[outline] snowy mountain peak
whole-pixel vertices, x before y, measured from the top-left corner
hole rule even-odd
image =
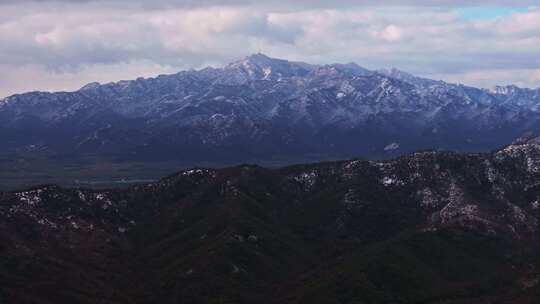
[[[367,76],[373,74],[373,71],[371,71],[353,62],[349,62],[351,63],[343,64],[332,64],[331,66],[342,72],[353,75],[358,76]]]
[[[272,65],[274,61],[275,62],[284,61],[288,61],[286,60],[279,59],[275,58],[272,58],[264,54],[260,53],[256,53],[245,57],[241,60],[240,61],[244,62],[248,62],[252,64],[261,65]]]
[[[512,142],[510,146],[530,145],[539,145],[540,143],[540,137],[535,134],[531,132],[529,132],[516,139]]]
[[[236,68],[243,67],[247,69],[270,67],[277,65],[289,64],[289,61],[282,59],[272,58],[260,53],[256,53],[258,54],[253,54],[245,57],[241,59],[228,64],[225,68]]]
[[[91,82],[93,83],[89,83],[80,88],[80,91],[90,90],[97,89],[101,84],[98,82]]]
[[[396,68],[392,68],[390,69],[381,69],[377,70],[378,73],[392,78],[397,79],[410,84],[421,87],[428,87],[436,85],[446,84],[442,81],[438,81],[425,78],[422,78]]]
[[[508,85],[504,86],[496,86],[489,91],[494,94],[504,95],[508,95],[513,94],[518,91],[520,90],[520,88],[514,85]]]
[[[412,79],[419,78],[409,73],[393,67],[394,68],[388,69],[382,69],[378,70],[378,72],[385,75],[393,78],[405,80],[406,79]]]
[[[257,53],[246,57],[242,59],[229,64],[223,70],[233,73],[238,73],[243,74],[245,80],[278,80],[284,78],[299,76],[304,76],[315,67],[306,63],[289,61],[282,59],[272,58],[261,53]],[[233,75],[237,78],[242,78],[237,75]]]

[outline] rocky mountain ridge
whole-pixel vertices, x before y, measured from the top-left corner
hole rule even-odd
[[[261,54],[255,54],[221,68],[208,68],[152,78],[104,84],[92,83],[75,92],[44,93],[34,92],[7,97],[0,102],[0,147],[5,154],[19,155],[24,152],[39,155],[95,155],[152,160],[167,158],[214,162],[256,160],[293,157],[300,158],[316,155],[316,159],[345,158],[358,156],[386,158],[422,149],[436,149],[466,151],[489,151],[527,132],[536,132],[540,129],[539,118],[540,89],[526,89],[510,86],[487,90],[420,78],[397,70],[370,71],[353,63],[347,64],[314,65],[271,58]],[[391,143],[400,144],[398,149],[384,150]]]
[[[251,165],[217,169],[197,168],[183,171],[154,183],[113,190],[63,189],[56,186],[42,186],[20,191],[0,193],[0,299],[8,303],[177,303],[350,303],[534,303],[540,295],[539,227],[540,207],[540,139],[524,138],[491,153],[463,154],[451,152],[421,151],[386,161],[354,160],[297,165],[273,170]]]

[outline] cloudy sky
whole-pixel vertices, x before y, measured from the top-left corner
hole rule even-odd
[[[396,67],[422,76],[490,88],[498,84],[514,84],[527,87],[540,87],[540,7],[534,7],[536,0],[489,1],[461,0],[416,0],[408,1],[386,0],[332,0],[267,1],[236,0],[230,1],[196,0],[1,0],[0,5],[0,97],[32,90],[75,90],[89,82],[105,82],[151,76],[210,65],[219,66],[247,55],[260,51],[270,56],[313,63],[354,62],[371,69]]]

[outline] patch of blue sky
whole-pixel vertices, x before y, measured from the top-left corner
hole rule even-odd
[[[525,7],[524,8],[514,7],[489,7],[491,6],[482,7],[464,7],[456,9],[458,13],[462,18],[469,20],[481,20],[492,19],[512,14],[514,13],[525,12],[529,9]]]

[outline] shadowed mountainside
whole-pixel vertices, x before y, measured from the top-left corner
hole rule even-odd
[[[537,139],[518,142],[490,154],[464,154],[424,151],[385,161],[355,160],[299,165],[274,170],[248,165],[219,169],[192,169],[164,178],[159,182],[122,189],[102,191],[41,186],[24,191],[0,193],[0,302],[9,303],[375,303],[536,303],[540,295],[540,257],[538,220],[540,216],[540,145]]]

